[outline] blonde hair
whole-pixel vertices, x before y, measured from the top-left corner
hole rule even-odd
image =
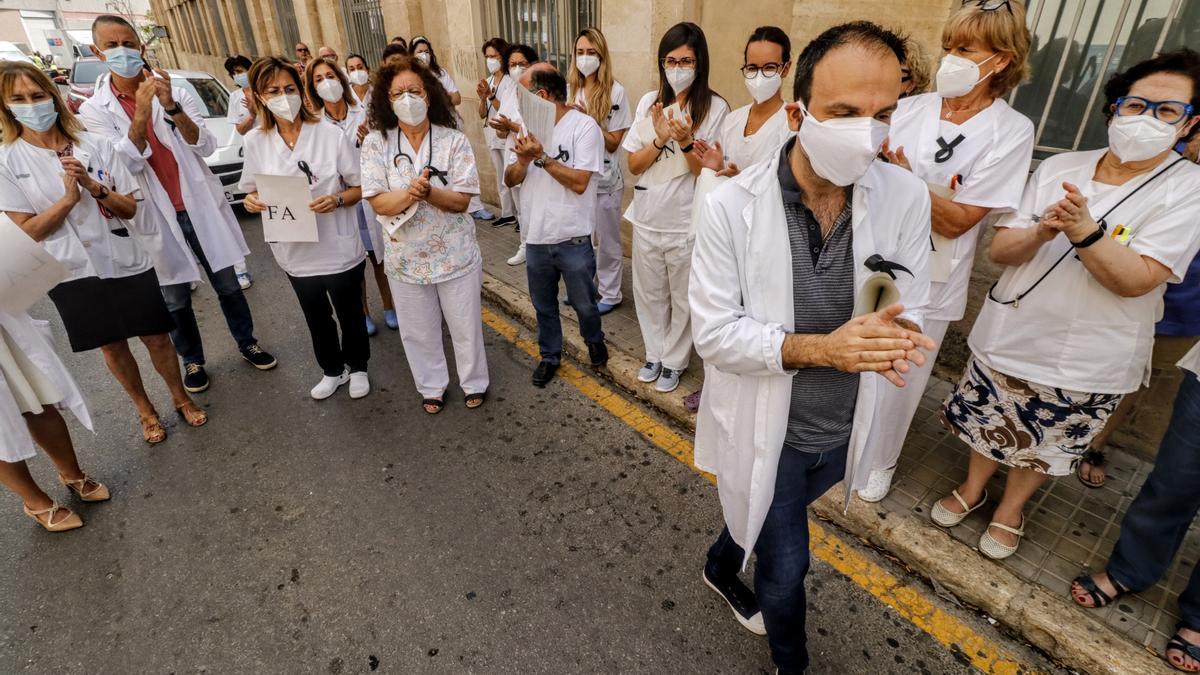
[[[13,143],[21,136],[23,127],[13,115],[7,103],[11,98],[17,81],[22,78],[27,78],[49,95],[59,116],[55,124],[60,132],[74,143],[78,143],[84,127],[66,105],[54,83],[47,77],[43,71],[32,64],[20,61],[0,61],[0,142],[7,144]]]
[[[589,94],[585,88],[586,78],[579,70],[572,55],[569,71],[569,80],[568,103],[574,103],[579,96],[578,92],[584,92],[585,107],[588,115],[595,119],[602,129],[606,129],[605,122],[611,108],[611,94],[614,81],[610,64],[607,41],[599,29],[592,27],[581,29],[575,40],[576,46],[580,38],[586,38],[599,54],[600,65],[595,74],[596,78],[595,85]]]
[[[927,92],[932,80],[932,61],[928,52],[921,43],[911,37],[907,37],[904,44],[906,53],[906,62],[903,66],[908,69],[913,86],[909,96],[913,96]]]
[[[297,68],[293,64],[278,57],[270,56],[260,58],[254,62],[249,71],[248,75],[261,129],[267,131],[275,127],[274,115],[267,107],[260,98],[260,94],[279,71],[287,73],[291,78],[296,86],[301,97],[305,99],[306,88]],[[319,121],[319,116],[306,104],[301,106],[299,117],[302,123],[313,123]]]
[[[1032,39],[1026,24],[1026,12],[1023,0],[1011,0],[1007,5],[994,10],[985,10],[978,2],[970,2],[962,6],[950,16],[943,30],[942,41],[943,48],[966,45],[978,40],[996,52],[1008,55],[1012,61],[1007,67],[990,78],[989,91],[995,97],[1002,97],[1028,78],[1029,74],[1028,58]]]

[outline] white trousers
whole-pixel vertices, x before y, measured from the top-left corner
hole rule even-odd
[[[449,374],[443,343],[442,322],[444,318],[450,334],[461,388],[466,394],[483,393],[489,388],[489,378],[482,331],[481,298],[482,266],[465,275],[446,282],[429,285],[411,284],[388,279],[400,325],[399,329],[407,360],[418,391],[425,399],[442,397],[449,385]]]
[[[930,378],[934,364],[950,322],[944,320],[924,319],[924,333],[937,343],[935,349],[926,355],[926,365],[912,369],[902,376],[906,383],[905,387],[899,388],[881,379],[879,386],[882,390],[875,413],[875,421],[868,435],[861,465],[871,470],[883,470],[895,465],[900,455],[911,424]],[[864,471],[859,473],[865,482],[870,471]]]
[[[648,231],[635,225],[632,246],[633,283],[636,311],[646,351],[646,362],[661,363],[665,369],[682,370],[688,366],[692,345],[688,288],[694,239],[689,233],[667,233]]]
[[[622,301],[621,283],[622,279],[623,257],[620,228],[622,191],[617,191],[610,193],[598,193],[597,198],[594,240],[596,248],[597,283],[601,303],[616,305]]]
[[[501,210],[500,217],[512,217],[516,215],[515,193],[504,183],[505,161],[505,149],[489,149],[489,154],[496,173],[497,188]]]

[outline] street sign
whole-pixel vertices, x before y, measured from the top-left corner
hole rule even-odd
[[[167,27],[162,25],[156,25],[151,28],[151,33],[155,38],[162,39],[169,39],[169,32]]]

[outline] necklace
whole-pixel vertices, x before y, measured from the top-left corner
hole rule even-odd
[[[947,101],[943,104],[946,106],[947,110],[943,118],[950,121],[954,115],[963,113],[976,112],[987,107],[987,105],[970,107],[959,109],[952,109]]]

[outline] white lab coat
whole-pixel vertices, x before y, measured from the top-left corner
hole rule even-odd
[[[153,258],[160,284],[164,286],[199,281],[200,275],[195,256],[186,244],[169,197],[149,165],[150,147],[141,153],[128,138],[130,119],[110,88],[110,75],[104,74],[97,81],[94,95],[81,105],[80,116],[89,131],[108,136],[132,172],[141,179],[146,199],[139,206],[134,233]],[[199,128],[199,137],[195,145],[190,145],[169,125],[158,101],[153,101],[153,128],[159,140],[172,152],[179,167],[181,190],[186,209],[211,269],[217,271],[242,262],[249,252],[237,220],[225,199],[222,185],[203,160],[216,150],[216,139],[205,125],[203,115],[190,94],[180,87],[172,87],[172,96]]]
[[[781,352],[785,334],[793,330],[794,316],[791,250],[777,173],[780,155],[757,164],[712,190],[699,210],[689,295],[695,348],[705,362],[705,392],[698,415],[695,442],[695,466],[717,475],[720,499],[729,531],[750,557],[771,503],[777,468],[788,422],[793,374],[783,368]],[[921,326],[930,288],[927,271],[930,201],[925,184],[905,170],[876,161],[855,187],[852,200],[853,251],[856,295],[872,273],[863,263],[875,253],[912,271],[913,276],[898,272],[896,284],[906,308],[903,317]],[[892,386],[876,374],[861,376],[847,463],[846,483],[853,484],[881,387]]]

